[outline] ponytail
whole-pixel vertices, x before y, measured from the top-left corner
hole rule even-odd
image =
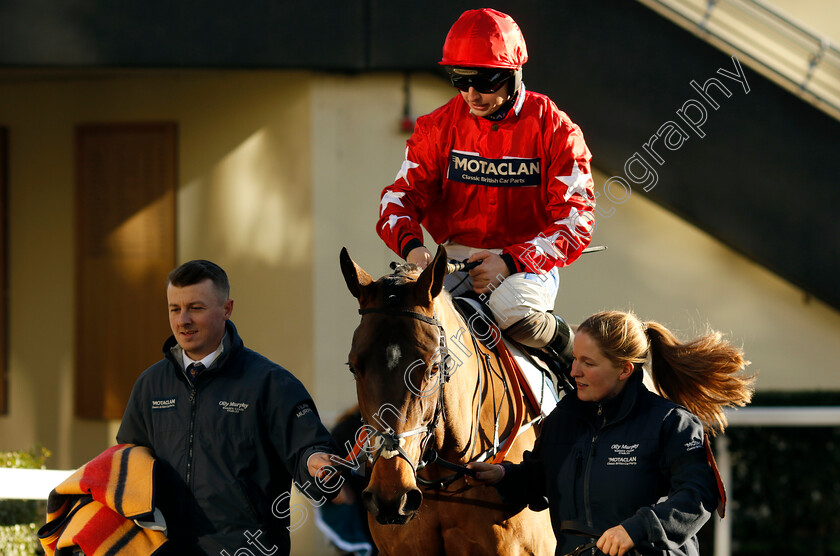
[[[657,390],[661,395],[685,407],[704,422],[706,429],[713,435],[726,429],[727,421],[723,408],[728,407],[743,407],[751,401],[754,389],[755,375],[737,374],[750,363],[744,359],[743,352],[725,341],[720,332],[712,331],[696,339],[683,343],[678,340],[674,334],[663,325],[650,321],[643,326],[650,345],[651,375]]]

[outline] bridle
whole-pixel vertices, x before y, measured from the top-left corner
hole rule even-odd
[[[405,432],[397,433],[390,426],[383,432],[364,422],[369,444],[371,436],[378,440],[376,450],[368,456],[372,466],[381,456],[388,460],[396,456],[401,457],[411,466],[417,483],[430,488],[441,488],[453,482],[464,475],[475,477],[477,472],[463,465],[450,462],[440,457],[434,449],[429,447],[430,442],[434,435],[441,417],[445,420],[444,407],[444,389],[451,376],[448,367],[450,356],[446,341],[446,333],[437,315],[430,317],[414,311],[387,307],[359,308],[359,315],[380,314],[412,318],[437,327],[439,334],[439,350],[441,365],[436,407],[432,419],[425,425]],[[426,434],[421,443],[421,455],[418,464],[413,461],[401,445],[401,440],[418,434]],[[455,474],[436,481],[431,481],[418,476],[417,473],[432,463],[453,471]],[[483,374],[480,369],[479,375],[480,379]]]
[[[378,430],[368,423],[365,423],[369,435],[379,440],[377,449],[369,457],[372,465],[381,457],[389,459],[395,456],[400,456],[408,462],[416,476],[418,469],[424,467],[422,456],[420,463],[415,464],[401,445],[401,440],[415,435],[426,433],[421,445],[421,454],[425,453],[429,442],[433,437],[443,410],[443,402],[444,386],[449,379],[449,375],[446,371],[446,363],[449,356],[446,344],[446,335],[442,323],[434,316],[430,317],[417,312],[402,309],[381,307],[359,309],[359,315],[374,314],[383,314],[391,316],[400,316],[412,318],[434,326],[439,330],[439,352],[442,363],[441,368],[441,381],[438,388],[438,399],[432,419],[426,425],[397,434],[390,426],[384,431]]]

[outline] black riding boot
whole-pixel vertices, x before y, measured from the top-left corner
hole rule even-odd
[[[551,314],[556,320],[556,328],[554,337],[546,346],[537,349],[544,356],[542,357],[554,374],[559,393],[562,388],[567,394],[575,391],[574,382],[570,376],[573,359],[573,347],[574,333],[568,324],[559,316]]]

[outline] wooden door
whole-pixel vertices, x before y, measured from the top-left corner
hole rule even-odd
[[[76,129],[77,246],[76,257],[76,412],[79,417],[121,419],[133,384],[143,370],[161,357],[161,345],[169,333],[165,293],[167,275],[175,264],[175,203],[177,172],[177,126],[173,123],[79,125]]]

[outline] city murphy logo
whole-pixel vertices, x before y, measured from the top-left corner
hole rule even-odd
[[[219,401],[219,405],[222,410],[231,413],[241,413],[249,407],[248,403],[241,402],[227,401],[221,400],[223,401]]]
[[[513,158],[489,159],[481,157],[474,153],[468,153],[452,150],[450,157],[450,161],[448,169],[448,179],[453,181],[497,187],[539,186],[541,177],[540,172],[541,162],[539,158]]]

